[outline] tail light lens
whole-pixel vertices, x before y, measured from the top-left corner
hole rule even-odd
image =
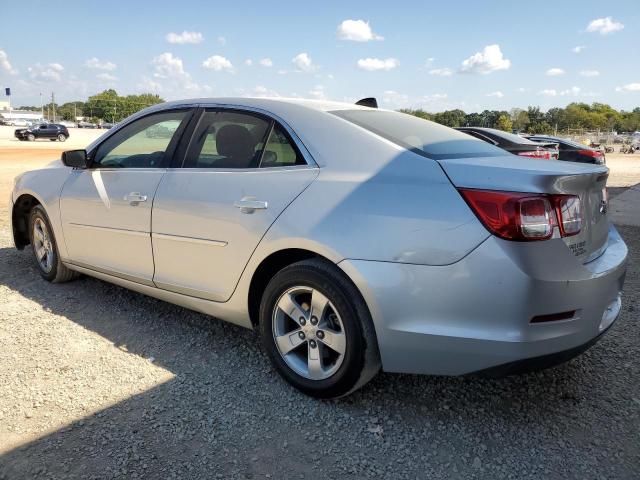
[[[582,150],[578,150],[579,154],[593,158],[596,160],[596,163],[603,164],[605,163],[605,159],[604,155],[601,151],[597,150],[589,149],[584,149]]]
[[[582,216],[579,197],[572,195],[553,195],[466,189],[459,189],[460,193],[481,221],[490,232],[504,239],[518,241],[528,241],[545,240],[551,238],[554,232],[554,227],[558,227],[561,236],[570,236],[579,233],[582,225]]]
[[[517,156],[523,156],[540,159],[544,159],[548,160],[551,159],[551,152],[548,150],[540,149],[536,149],[538,150],[530,151],[518,152]]]

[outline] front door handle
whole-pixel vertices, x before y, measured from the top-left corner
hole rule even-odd
[[[124,200],[129,202],[131,206],[137,206],[139,203],[148,201],[147,200],[147,196],[146,195],[142,195],[138,192],[132,192],[131,194],[125,195]]]
[[[254,213],[257,210],[262,210],[267,209],[268,205],[267,201],[261,201],[257,200],[253,197],[244,197],[240,200],[233,203],[236,208],[240,208],[241,213],[250,214]]]

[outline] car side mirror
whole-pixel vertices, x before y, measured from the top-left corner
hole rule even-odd
[[[89,161],[86,150],[82,149],[77,150],[72,150],[63,152],[61,158],[63,164],[70,167],[82,169],[88,168],[89,164]]]

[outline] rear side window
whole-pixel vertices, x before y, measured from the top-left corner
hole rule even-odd
[[[410,115],[397,112],[374,110],[342,110],[330,112],[335,115],[351,122],[420,155],[437,160],[454,158],[506,156],[510,154],[504,150],[477,139],[473,138],[466,134],[433,122]]]
[[[187,155],[184,168],[257,168],[260,162],[262,151],[271,126],[270,122],[260,117],[244,113],[212,111],[208,111],[203,114],[195,131]]]
[[[274,125],[267,142],[265,148],[260,164],[260,168],[306,165],[305,161],[294,147],[287,136],[278,125]]]

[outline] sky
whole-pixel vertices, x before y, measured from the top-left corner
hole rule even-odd
[[[640,6],[639,1],[539,1],[531,2],[495,1],[331,1],[319,2],[285,1],[272,2],[239,0],[232,2],[182,0],[143,2],[112,0],[105,2],[73,1],[56,2],[34,0],[2,4],[0,35],[0,87],[11,87],[13,105],[39,105],[41,92],[46,100],[54,91],[57,103],[84,99],[109,87],[121,94],[156,93],[168,100],[198,97],[244,96],[274,96],[316,98],[351,102],[374,95],[385,108],[421,108],[431,111],[460,108],[468,112],[538,105],[544,110],[574,102],[602,102],[627,111],[640,106]]]

